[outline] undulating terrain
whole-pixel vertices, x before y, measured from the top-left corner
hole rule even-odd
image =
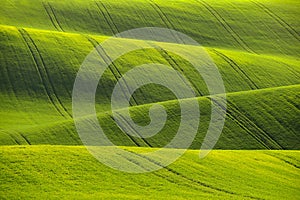
[[[0,8],[0,120],[1,187],[0,198],[15,199],[43,199],[47,198],[56,199],[100,199],[146,199],[150,198],[168,199],[297,199],[300,195],[300,153],[300,34],[300,2],[296,0],[281,1],[277,0],[230,0],[226,1],[208,0],[126,0],[115,1],[103,0],[99,1],[85,0],[66,1],[52,0],[2,0]],[[130,29],[142,27],[162,27],[177,30],[189,36],[204,46],[218,68],[224,82],[227,100],[226,122],[220,138],[213,151],[204,159],[199,159],[199,151],[210,122],[211,106],[210,95],[204,81],[191,64],[174,53],[163,50],[159,45],[151,49],[143,49],[131,52],[117,59],[105,72],[99,83],[96,95],[96,108],[99,122],[108,137],[114,144],[133,151],[144,151],[165,146],[176,134],[180,121],[180,107],[175,95],[164,87],[152,84],[140,88],[132,95],[130,112],[133,119],[137,124],[146,125],[151,121],[148,115],[149,108],[154,102],[165,106],[168,116],[165,126],[157,135],[149,138],[137,138],[124,133],[112,119],[110,99],[115,85],[122,75],[136,66],[146,63],[161,63],[177,70],[190,82],[196,94],[201,113],[200,124],[196,138],[184,156],[171,165],[156,172],[143,174],[128,174],[111,169],[97,161],[83,146],[75,128],[72,116],[72,89],[77,72],[86,56],[103,41],[113,35]],[[193,119],[190,123],[198,123],[199,119]],[[177,44],[176,48],[180,49],[182,44]]]

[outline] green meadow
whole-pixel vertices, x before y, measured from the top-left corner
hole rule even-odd
[[[197,150],[189,150],[178,160],[167,167],[151,173],[139,174],[131,174],[111,169],[97,161],[84,147],[76,146],[62,146],[34,145],[32,146],[7,146],[1,148],[1,168],[7,173],[1,173],[1,196],[11,199],[92,199],[193,199],[296,199],[299,194],[299,158],[299,152],[295,151],[259,150],[261,151],[247,150],[234,151],[230,150],[214,150],[204,159],[200,161]],[[139,147],[123,147],[128,150],[139,152]],[[143,151],[149,151],[146,147]]]
[[[224,1],[210,0],[127,0],[114,1],[104,0],[99,1],[85,0],[64,1],[54,0],[2,0],[0,8],[0,140],[1,168],[0,199],[211,199],[298,199],[300,194],[299,172],[300,160],[300,56],[300,3],[296,0],[281,1],[277,0],[228,0]],[[227,105],[226,120],[222,133],[214,149],[207,157],[200,159],[198,155],[211,119],[211,96],[202,77],[190,63],[174,53],[160,49],[165,43],[158,41],[156,47],[133,51],[121,56],[108,67],[98,84],[95,106],[99,123],[107,136],[114,144],[130,151],[148,151],[165,146],[176,135],[180,122],[180,109],[179,102],[171,91],[159,85],[151,84],[142,87],[135,91],[130,101],[130,114],[134,122],[140,125],[150,124],[149,108],[156,103],[164,106],[168,115],[165,126],[155,136],[148,138],[141,138],[130,136],[122,131],[112,117],[111,104],[111,95],[116,84],[123,75],[136,66],[148,63],[160,63],[178,71],[189,81],[197,97],[184,99],[187,103],[196,99],[199,104],[201,119],[190,119],[189,124],[199,123],[199,128],[192,144],[183,156],[171,165],[155,172],[140,174],[130,174],[114,170],[97,161],[84,147],[76,130],[73,118],[72,103],[72,91],[77,72],[85,58],[94,48],[113,35],[127,30],[143,27],[159,27],[173,29],[189,36],[202,45],[215,63],[222,77],[226,93]],[[174,48],[181,49],[183,45],[192,52],[195,47],[182,44],[173,43]],[[147,41],[123,38],[137,44]]]

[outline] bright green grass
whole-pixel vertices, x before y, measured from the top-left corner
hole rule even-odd
[[[178,30],[191,36],[205,46],[222,47],[226,48],[246,50],[252,52],[262,53],[263,52],[292,55],[299,54],[299,13],[298,11],[300,6],[299,1],[295,0],[281,1],[274,0],[270,1],[252,1],[248,0],[228,1],[221,1],[214,0],[206,1],[198,0],[190,1],[186,0],[166,1],[157,0],[153,1],[141,0],[131,0],[111,1],[105,0],[93,2],[95,1],[76,0],[71,2],[54,0],[49,1],[35,0],[34,2],[27,0],[20,1],[12,0],[5,0],[1,2],[0,15],[0,24],[10,25],[20,27],[27,27],[68,32],[75,32],[90,33],[104,35],[110,35],[133,28],[152,26],[159,27],[164,27]]]
[[[274,88],[252,91],[231,93],[227,94],[228,105],[226,120],[222,135],[215,148],[226,149],[299,149],[299,128],[297,124],[300,114],[298,106],[300,101],[298,97],[300,88],[298,84],[297,86],[291,86]],[[51,122],[50,115],[48,117],[49,123],[25,127],[20,125],[20,128],[14,127],[8,128],[1,133],[1,144],[54,144],[77,145],[81,143],[75,129],[73,120],[64,120]],[[99,122],[107,135],[116,145],[135,146],[147,146],[160,147],[166,145],[172,138],[177,131],[180,121],[180,110],[177,101],[166,101],[161,103],[166,109],[168,115],[168,119],[163,129],[156,135],[150,138],[142,140],[138,138],[133,138],[134,141],[121,131],[111,117],[111,113],[100,113],[98,116]],[[207,97],[199,97],[198,99],[201,115],[198,133],[190,148],[199,149],[205,136],[210,118],[210,103]],[[150,104],[139,106],[131,107],[131,115],[134,121],[142,125],[149,124],[148,112]],[[3,122],[7,124],[13,124],[10,118],[4,118]],[[35,112],[27,113],[27,116],[34,116],[39,114],[38,110]],[[199,119],[193,119],[188,123],[193,124],[199,123]],[[13,116],[19,113],[15,112]],[[39,108],[42,108],[42,104]]]
[[[297,199],[300,194],[299,159],[299,152],[300,144],[299,136],[300,106],[300,60],[299,15],[300,3],[296,0],[285,1],[273,0],[252,1],[248,0],[223,1],[213,0],[152,0],[89,1],[83,0],[66,1],[54,0],[2,0],[0,8],[0,146],[1,167],[0,199],[181,199]],[[113,170],[100,163],[91,156],[82,145],[74,126],[71,105],[71,93],[76,74],[82,62],[95,45],[113,34],[133,28],[150,26],[170,28],[183,32],[204,46],[218,67],[223,79],[227,94],[228,106],[227,118],[223,132],[215,148],[229,150],[214,150],[205,159],[199,160],[199,151],[189,150],[176,162],[165,168],[153,173],[134,175]],[[178,103],[172,93],[161,87],[154,85],[149,85],[136,91],[132,100],[131,114],[134,121],[142,125],[149,123],[148,114],[149,106],[157,102],[165,106],[168,114],[166,125],[158,134],[146,140],[130,138],[120,130],[110,116],[110,96],[113,88],[120,76],[137,65],[155,62],[161,63],[180,71],[192,84],[197,95],[201,113],[200,126],[197,136],[190,148],[199,150],[210,119],[210,103],[207,89],[202,79],[188,63],[171,52],[166,53],[156,48],[128,53],[114,63],[115,69],[107,70],[99,84],[96,96],[98,116],[99,121],[108,137],[116,144],[132,151],[151,151],[155,147],[160,147],[168,143],[177,130],[180,116]],[[194,119],[189,122],[194,125],[199,119]],[[256,149],[281,149],[277,151]],[[195,47],[189,46],[191,51]],[[12,146],[18,144],[26,146]],[[181,49],[181,45],[175,47]]]
[[[67,144],[72,145],[81,144],[71,119],[71,96],[73,84],[78,69],[85,56],[94,48],[87,38],[94,38],[100,42],[106,37],[77,34],[63,33],[33,29],[25,29],[29,36],[35,42],[24,43],[29,37],[20,29],[9,26],[1,26],[1,47],[3,51],[3,59],[1,59],[1,119],[0,123],[1,129],[0,144]],[[233,149],[253,149],[257,148],[288,149],[296,149],[300,147],[297,138],[300,130],[295,122],[299,115],[297,95],[299,90],[295,86],[291,95],[289,88],[276,90],[275,87],[299,84],[300,61],[293,57],[283,57],[271,55],[258,55],[237,51],[207,48],[218,67],[223,78],[226,90],[229,93],[256,89],[273,88],[272,92],[253,93],[235,93],[233,99],[240,97],[249,97],[234,101],[235,110],[229,105],[229,110],[235,116],[229,116],[224,129],[222,139],[217,146],[218,148]],[[207,89],[202,79],[189,64],[173,54],[168,54],[178,62],[176,66],[161,52],[156,49],[145,51],[139,51],[128,54],[115,62],[115,65],[121,74],[140,64],[156,61],[177,69],[179,65],[181,70],[197,91],[197,96],[208,95]],[[117,145],[133,145],[129,138],[121,132],[108,115],[100,114],[106,111],[110,111],[110,96],[118,77],[108,70],[99,84],[97,95],[97,110],[101,116],[100,123],[104,124],[108,134]],[[154,85],[150,85],[139,90],[134,94],[137,104],[141,105],[154,102],[168,101],[174,99],[174,95],[165,89]],[[177,130],[178,118],[178,107],[171,104],[169,108],[170,120],[160,136],[148,140],[152,146],[163,146]],[[205,98],[201,100],[201,113],[203,122],[192,148],[199,148],[206,130],[209,118],[209,101]],[[136,121],[147,125],[147,109],[143,109],[142,115],[135,116]],[[260,114],[252,111],[253,105],[257,106],[256,111],[262,110]],[[138,145],[145,146],[145,142],[137,141]],[[259,138],[253,138],[249,133],[255,136],[259,134]],[[258,97],[261,97],[260,103],[256,103]],[[276,141],[269,142],[269,136]],[[240,119],[242,114],[237,110],[242,110],[243,115]],[[274,113],[279,113],[274,119]]]
[[[169,166],[154,173],[138,174],[129,174],[114,170],[102,164],[90,155],[84,147],[58,146],[2,146],[0,148],[1,160],[0,164],[1,170],[1,190],[0,194],[1,198],[40,199],[100,199],[150,199],[197,199],[201,198],[210,199],[248,199],[252,198],[269,199],[296,199],[299,195],[299,164],[299,152],[295,151],[228,151],[214,150],[205,158],[200,160],[198,156],[199,151],[188,150],[179,160]],[[139,149],[126,147],[132,151],[147,151],[151,149]]]
[[[1,32],[1,46],[3,53],[3,58],[1,61],[2,79],[1,86],[2,92],[14,92],[18,95],[27,95],[31,96],[40,94],[45,95],[45,87],[50,93],[54,93],[53,88],[64,104],[66,98],[70,99],[71,92],[76,73],[87,54],[93,49],[93,45],[89,42],[88,38],[93,38],[99,42],[103,41],[106,37],[77,34],[63,33],[49,31],[45,31],[33,29],[25,29],[34,43],[30,42],[26,44],[23,36],[17,28],[9,26],[0,26]],[[206,49],[218,67],[224,81],[225,87],[227,92],[232,92],[271,87],[299,84],[300,68],[300,61],[295,57],[284,57],[276,55],[265,54],[261,55],[251,54],[240,51],[233,51],[211,48]],[[199,96],[208,94],[206,86],[201,77],[190,64],[171,53],[166,55],[156,49],[132,52],[117,60],[115,64],[121,74],[123,74],[135,66],[150,62],[157,62],[171,66],[182,72],[195,87],[197,95]],[[102,105],[106,106],[103,101],[111,92],[116,82],[116,77],[108,70],[100,83],[100,87],[98,93]],[[42,69],[41,76],[46,77],[45,86],[43,86],[36,68],[33,56],[37,58],[37,65]],[[157,96],[162,96],[160,93],[151,98],[150,94],[148,99],[141,99],[138,103],[142,104],[146,101],[158,101]],[[177,64],[172,63],[169,58],[173,58]],[[32,55],[29,48],[33,49],[33,55]],[[43,65],[40,61],[41,57],[43,61]],[[181,49],[180,44],[177,49]],[[69,109],[69,104],[65,106]],[[43,71],[48,70],[47,74]]]

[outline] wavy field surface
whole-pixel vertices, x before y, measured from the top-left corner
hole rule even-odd
[[[0,199],[55,199],[59,198],[72,199],[205,199],[295,199],[299,196],[300,102],[300,2],[296,0],[281,1],[277,0],[229,0],[225,1],[211,0],[124,0],[117,1],[101,0],[94,1],[78,0],[71,1],[49,0],[2,0],[0,8],[0,125],[1,180]],[[142,27],[159,27],[172,29],[186,34],[202,45],[217,67],[223,79],[227,100],[226,121],[220,138],[211,154],[204,159],[199,159],[198,154],[211,119],[212,98],[203,78],[191,64],[173,52],[165,51],[163,47],[170,44],[175,51],[184,48],[192,52],[198,47],[183,44],[180,37],[176,43],[153,41],[153,48],[136,50],[125,54],[109,65],[98,85],[96,93],[96,107],[98,120],[108,138],[116,145],[131,151],[148,151],[167,145],[178,130],[181,115],[179,101],[173,93],[161,85],[149,84],[136,90],[130,100],[130,114],[134,122],[140,125],[150,124],[149,108],[156,103],[164,106],[168,115],[165,125],[156,135],[148,138],[135,137],[123,132],[113,119],[111,107],[111,95],[116,84],[125,73],[139,65],[150,63],[159,63],[176,70],[190,83],[196,97],[183,99],[187,105],[194,100],[198,101],[201,115],[200,119],[190,119],[189,124],[200,124],[196,137],[184,156],[169,166],[156,172],[137,175],[122,173],[107,167],[96,160],[85,149],[75,128],[72,107],[72,91],[77,72],[87,55],[109,37],[123,31]],[[118,38],[139,45],[150,42],[141,38]],[[127,121],[122,128],[136,132]],[[125,110],[119,109],[117,113],[121,114]]]
[[[3,128],[0,143],[5,144],[81,144],[77,135],[72,122],[71,97],[73,83],[80,63],[93,47],[91,41],[100,42],[105,38],[86,35],[24,29],[2,26],[3,38],[2,42],[6,55],[2,60],[2,71],[1,114],[4,119],[0,122]],[[253,149],[257,148],[284,149],[299,149],[299,143],[296,139],[298,128],[296,121],[299,117],[299,97],[299,87],[300,61],[291,57],[263,55],[259,55],[236,51],[211,48],[206,48],[217,65],[222,76],[229,100],[227,122],[221,139],[217,148],[234,149]],[[199,148],[209,120],[209,111],[203,112],[211,108],[207,98],[208,92],[205,84],[201,76],[197,74],[190,64],[174,55],[170,55],[158,49],[151,49],[129,53],[117,60],[105,73],[99,84],[97,92],[97,109],[100,114],[110,110],[110,97],[116,83],[122,75],[135,66],[149,62],[156,62],[163,63],[181,72],[191,83],[199,99],[201,112],[204,120],[203,125],[199,130],[199,135],[191,148]],[[134,94],[131,102],[133,106],[159,102],[167,102],[176,98],[173,93],[154,84],[137,90]],[[170,111],[170,121],[163,137],[150,139],[150,146],[159,146],[165,143],[173,135],[169,132],[175,132],[180,119],[172,117],[180,114],[177,106],[171,104]],[[102,116],[99,121],[109,127],[107,131],[114,136],[121,131],[109,117]],[[112,140],[119,145],[133,145],[126,136],[117,136]],[[137,117],[141,123],[148,124],[149,118],[146,110]],[[250,116],[241,117],[244,115],[251,115],[254,103],[256,110],[263,113],[255,113]],[[144,146],[145,142],[135,142],[135,145]],[[287,115],[278,114],[274,120],[273,113],[283,113]],[[243,137],[245,141],[241,143],[239,139]],[[274,142],[267,142],[271,137]],[[286,142],[279,138],[286,138]],[[10,118],[4,118],[9,114]],[[258,115],[264,115],[260,119]]]
[[[0,166],[6,173],[1,173],[1,195],[10,198],[17,198],[43,199],[47,198],[74,199],[97,199],[101,198],[112,199],[214,199],[296,199],[299,194],[299,151],[224,151],[214,150],[207,158],[200,160],[198,156],[198,151],[188,150],[179,160],[167,167],[156,172],[143,174],[130,174],[113,170],[98,162],[90,155],[84,147],[58,146],[40,146],[0,146],[0,152],[2,159]],[[126,147],[131,151],[138,152],[151,150],[144,148],[143,149]]]

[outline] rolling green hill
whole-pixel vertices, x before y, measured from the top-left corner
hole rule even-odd
[[[130,174],[113,170],[98,162],[88,153],[84,147],[56,146],[42,146],[0,147],[0,152],[2,159],[0,167],[8,173],[1,173],[1,189],[0,196],[5,196],[10,199],[19,198],[42,199],[46,198],[57,199],[97,199],[101,198],[112,199],[195,199],[296,199],[299,194],[299,151],[222,151],[214,150],[207,158],[200,160],[198,156],[198,151],[190,150],[186,152],[182,158],[169,166],[153,173],[139,174]],[[150,150],[143,148],[143,149],[127,147],[129,150],[137,152]]]
[[[96,1],[76,0],[72,1],[48,0],[2,0],[0,8],[0,127],[1,181],[0,198],[15,199],[73,198],[138,199],[152,198],[163,199],[296,199],[299,194],[300,100],[300,11],[300,2],[296,0],[281,1],[277,0],[232,0],[228,1],[208,0],[130,0],[112,1],[106,0]],[[110,100],[113,89],[120,77],[134,67],[146,63],[161,63],[180,72],[192,84],[201,112],[200,124],[196,138],[185,155],[170,166],[153,173],[135,175],[118,172],[103,165],[93,158],[84,148],[76,131],[72,115],[72,89],[77,72],[85,58],[96,46],[109,37],[120,32],[139,27],[162,27],[176,30],[188,35],[204,46],[218,68],[223,79],[226,91],[227,105],[226,122],[221,136],[212,153],[206,158],[200,160],[196,150],[200,148],[208,128],[211,111],[211,97],[203,79],[189,62],[175,54],[161,49],[162,42],[156,42],[155,48],[138,50],[125,54],[108,67],[99,83],[96,94],[96,109],[99,122],[107,135],[114,144],[133,151],[149,151],[153,148],[165,146],[177,131],[180,121],[180,107],[174,94],[162,86],[151,84],[137,89],[130,101],[131,116],[138,125],[147,125],[150,121],[148,113],[150,106],[156,103],[163,105],[168,115],[166,126],[156,135],[145,140],[123,133],[112,118]],[[138,44],[146,41],[122,38]],[[175,48],[181,49],[183,44],[173,44]],[[191,52],[195,47],[191,45],[185,45]],[[193,119],[188,123],[195,124],[200,119]],[[184,99],[188,102],[194,99]]]
[[[2,36],[3,59],[1,59],[2,72],[1,93],[1,114],[3,119],[0,123],[2,128],[0,144],[81,144],[72,123],[71,97],[72,89],[76,74],[84,58],[93,48],[93,41],[101,42],[106,37],[69,33],[63,33],[33,29],[17,28],[9,26],[1,26]],[[233,92],[235,99],[238,94],[251,96],[251,91],[255,90],[255,98],[249,97],[247,103],[256,102],[256,94],[262,98],[261,103],[257,109],[264,113],[263,123],[255,121],[258,114],[251,116],[245,123],[243,119],[229,119],[224,130],[223,138],[220,142],[218,148],[232,149],[251,149],[260,148],[283,149],[298,149],[300,143],[296,140],[299,128],[293,121],[297,120],[299,116],[298,101],[300,78],[300,61],[296,58],[266,54],[260,55],[245,52],[212,48],[206,48],[217,65],[222,76],[229,98]],[[192,85],[198,97],[203,97],[209,94],[202,78],[191,65],[174,54],[164,52],[159,49],[150,49],[148,50],[131,52],[116,61],[111,69],[106,71],[104,76],[99,83],[97,94],[97,109],[100,114],[110,110],[110,97],[117,80],[127,71],[143,63],[154,62],[162,63],[182,72]],[[156,85],[152,85],[142,88],[135,92],[133,105],[140,105],[171,100],[176,98],[170,91]],[[245,112],[250,112],[251,107],[244,103],[245,99],[235,101],[237,110],[229,106],[229,111],[237,118],[241,115],[238,110],[242,106]],[[102,117],[106,124],[110,124],[108,131],[113,133],[121,132],[110,118]],[[207,127],[207,121],[199,132],[199,136],[191,148],[198,148]],[[287,123],[283,124],[286,119],[286,115],[278,115],[275,121],[271,112],[288,112],[287,116],[292,116]],[[272,145],[266,141],[262,142],[258,138],[263,138],[267,135],[274,135],[275,139]],[[124,141],[124,135],[114,139],[117,145],[133,145]],[[235,138],[247,137],[253,129],[258,130],[251,133],[253,138],[242,143]],[[287,141],[283,146],[273,144],[280,142],[276,136],[285,137]],[[159,146],[170,138],[170,136],[161,141],[149,142],[154,146]],[[206,103],[201,110],[208,109],[210,104]],[[147,124],[147,118],[141,117],[142,123]],[[178,115],[179,111],[170,111],[171,115]],[[290,86],[292,86],[294,93],[290,96]],[[176,127],[174,123],[171,132],[176,131]],[[275,90],[266,94],[265,89]],[[269,110],[265,109],[265,104],[269,105]],[[282,98],[281,95],[289,96],[289,98]],[[289,124],[292,128],[287,128],[285,124]],[[275,102],[263,103],[271,100]],[[205,120],[210,120],[208,115]],[[145,110],[143,116],[147,115]],[[166,130],[167,134],[171,130]]]
[[[216,148],[223,149],[299,149],[299,127],[296,121],[299,121],[299,97],[300,85],[290,86],[241,92],[228,93],[227,98],[228,104],[226,120],[224,129]],[[2,139],[1,141],[3,145],[14,144],[49,144],[80,145],[82,144],[76,132],[73,119],[65,119],[67,120],[55,121],[44,124],[16,129],[9,129],[2,132]],[[161,147],[168,143],[177,131],[180,121],[180,108],[177,100],[172,100],[159,103],[165,106],[168,114],[168,119],[165,126],[157,135],[147,139],[132,138],[128,135],[122,132],[112,118],[112,114],[109,112],[98,115],[99,122],[110,139],[117,145]],[[202,143],[203,138],[206,133],[210,119],[210,104],[209,97],[199,97],[198,99],[201,114],[200,127],[196,138],[191,146],[194,149],[199,149]],[[131,108],[132,119],[140,124],[145,124],[149,123],[148,113],[149,107],[153,104],[144,104],[146,105],[135,106]],[[39,114],[38,110],[27,114],[33,117]],[[13,123],[9,118],[3,120],[6,124]],[[190,123],[196,123],[198,119],[193,119]],[[27,102],[30,108],[33,104]]]
[[[261,53],[271,53],[293,55],[299,54],[299,49],[295,43],[299,43],[299,24],[298,20],[299,14],[299,2],[291,0],[287,1],[256,1],[242,0],[222,2],[216,0],[206,1],[197,0],[189,1],[185,0],[171,1],[162,1],[158,0],[152,1],[138,0],[130,1],[129,4],[127,0],[117,1],[91,1],[77,0],[71,4],[67,1],[45,1],[35,0],[35,4],[27,0],[18,1],[4,0],[1,7],[1,24],[20,27],[25,27],[58,31],[65,32],[76,32],[100,35],[110,35],[130,29],[134,28],[151,26],[158,27],[165,27],[177,30],[187,34],[205,46],[244,50],[247,51]]]

